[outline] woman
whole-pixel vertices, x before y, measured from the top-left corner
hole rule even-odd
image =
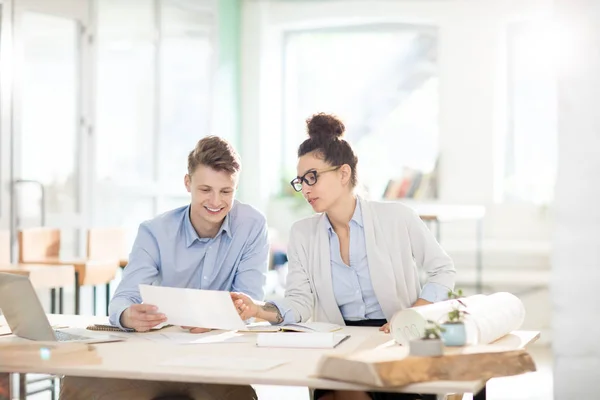
[[[455,271],[452,261],[439,245],[432,234],[413,210],[399,203],[367,201],[354,193],[357,181],[357,158],[348,142],[341,138],[345,129],[343,123],[333,116],[321,113],[307,120],[308,138],[298,148],[297,177],[290,182],[296,191],[302,191],[305,198],[318,214],[295,223],[292,228],[289,241],[287,281],[285,299],[262,304],[240,293],[231,293],[242,319],[257,317],[276,323],[285,324],[313,320],[353,326],[379,326],[382,331],[389,332],[389,322],[396,311],[447,299],[447,291],[454,289]],[[338,393],[316,390],[315,399],[353,398],[358,399],[419,399],[420,395],[408,394],[362,393],[358,392]],[[424,268],[428,276],[427,282],[421,290],[417,266]]]

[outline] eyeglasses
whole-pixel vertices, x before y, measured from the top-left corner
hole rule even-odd
[[[303,176],[299,176],[292,180],[290,183],[294,190],[298,192],[302,191],[302,186],[303,182],[310,186],[314,186],[317,182],[318,175],[328,172],[334,171],[340,168],[340,166],[336,166],[328,169],[317,171],[319,170],[311,170],[306,172]]]

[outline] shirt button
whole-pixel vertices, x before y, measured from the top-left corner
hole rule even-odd
[[[204,276],[203,279],[206,280],[207,280],[207,276]]]

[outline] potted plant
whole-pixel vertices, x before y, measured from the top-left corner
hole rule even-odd
[[[409,342],[409,352],[411,356],[439,356],[443,355],[443,343],[441,339],[441,335],[445,329],[435,322],[427,319],[427,325],[421,338],[413,339]]]
[[[454,299],[456,301],[451,311],[448,312],[447,319],[442,325],[444,330],[442,334],[442,340],[446,346],[463,346],[466,344],[467,340],[466,330],[464,322],[465,317],[469,313],[463,309],[467,306],[459,299],[464,296],[462,290],[458,290],[457,292],[449,291],[448,295],[449,299]]]

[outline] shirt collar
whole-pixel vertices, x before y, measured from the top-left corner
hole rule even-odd
[[[351,223],[353,221],[361,227],[363,227],[363,222],[362,213],[360,205],[360,203],[357,197],[355,208],[355,210],[351,219]],[[328,217],[325,217],[325,222],[328,232],[331,233],[333,232],[333,227]]]
[[[190,215],[191,207],[189,204],[185,212],[184,224],[186,236],[186,244],[189,248],[196,240],[201,241],[207,241],[212,238],[200,238],[194,228],[191,222]],[[227,234],[231,239],[232,237],[230,225],[230,216],[231,210],[225,217],[221,226],[215,238],[219,236],[223,233]]]

